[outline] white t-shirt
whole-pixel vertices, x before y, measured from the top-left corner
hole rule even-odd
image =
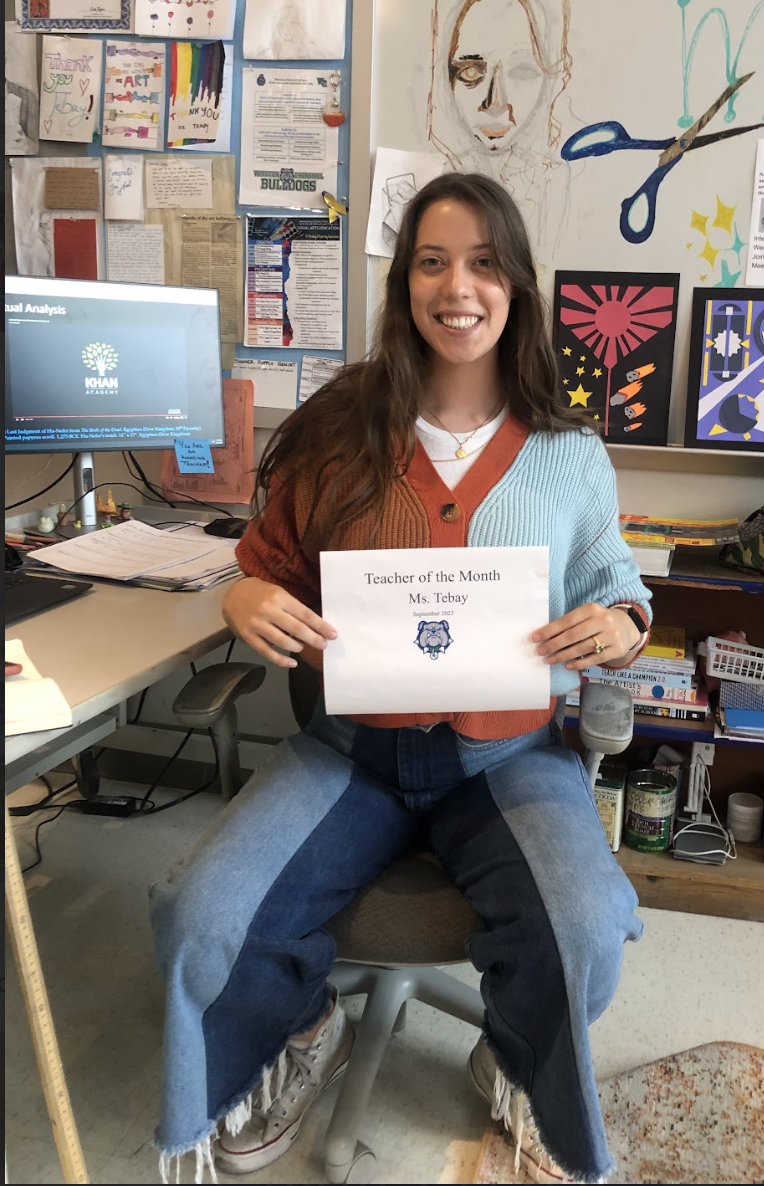
[[[504,406],[496,417],[480,428],[474,434],[464,445],[467,456],[459,460],[455,455],[457,444],[455,436],[462,442],[469,433],[457,433],[453,436],[445,430],[431,424],[421,417],[417,418],[415,426],[416,434],[438,474],[449,489],[453,490],[480,455],[485,447],[501,426],[508,416],[508,409]]]

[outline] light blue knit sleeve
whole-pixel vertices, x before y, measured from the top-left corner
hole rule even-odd
[[[608,606],[621,602],[636,602],[645,612],[648,622],[653,621],[650,606],[651,593],[642,582],[639,569],[628,546],[620,534],[618,518],[619,513],[615,474],[603,444],[597,436],[590,436],[586,450],[587,456],[583,479],[593,497],[586,500],[589,510],[587,520],[578,524],[575,553],[571,557],[564,578],[566,612],[590,601]]]

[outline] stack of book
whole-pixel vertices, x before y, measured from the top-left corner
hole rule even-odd
[[[664,576],[669,574],[674,549],[678,546],[703,547],[715,547],[726,543],[737,542],[739,538],[738,523],[735,519],[714,521],[702,520],[662,519],[638,515],[624,514],[619,516],[619,525],[622,536],[629,545],[642,574],[649,576]]]
[[[648,645],[630,667],[616,671],[592,665],[582,671],[582,682],[599,682],[625,687],[631,692],[635,714],[673,718],[679,720],[704,721],[709,715],[708,692],[696,670],[696,649],[693,643],[685,640],[682,628],[655,628]],[[568,695],[567,704],[579,704],[579,690]]]

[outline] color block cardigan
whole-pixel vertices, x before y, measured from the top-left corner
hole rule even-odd
[[[333,546],[338,549],[548,545],[549,549],[549,622],[587,602],[632,603],[650,626],[649,593],[642,583],[631,552],[619,533],[615,475],[602,442],[593,431],[574,429],[553,434],[530,432],[510,415],[453,491],[442,482],[419,441],[409,470],[392,486],[375,539],[369,544],[370,516],[352,521]],[[319,546],[309,522],[316,481],[308,472],[296,482],[273,491],[262,514],[251,521],[236,550],[242,573],[279,585],[320,614]],[[355,720],[378,727],[397,727],[448,722],[457,732],[472,738],[488,740],[523,734],[549,723],[558,698],[579,685],[579,674],[556,664],[551,669],[551,698],[548,708],[537,710],[355,716]]]

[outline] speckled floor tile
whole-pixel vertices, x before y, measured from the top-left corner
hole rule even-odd
[[[764,1050],[732,1043],[710,1043],[619,1074],[599,1084],[605,1126],[616,1167],[608,1181],[614,1186],[628,1186],[633,1183],[692,1186],[706,1183],[754,1186],[764,1181]],[[515,1147],[502,1128],[491,1126],[473,1181],[482,1185],[527,1182],[526,1175],[514,1172]]]

